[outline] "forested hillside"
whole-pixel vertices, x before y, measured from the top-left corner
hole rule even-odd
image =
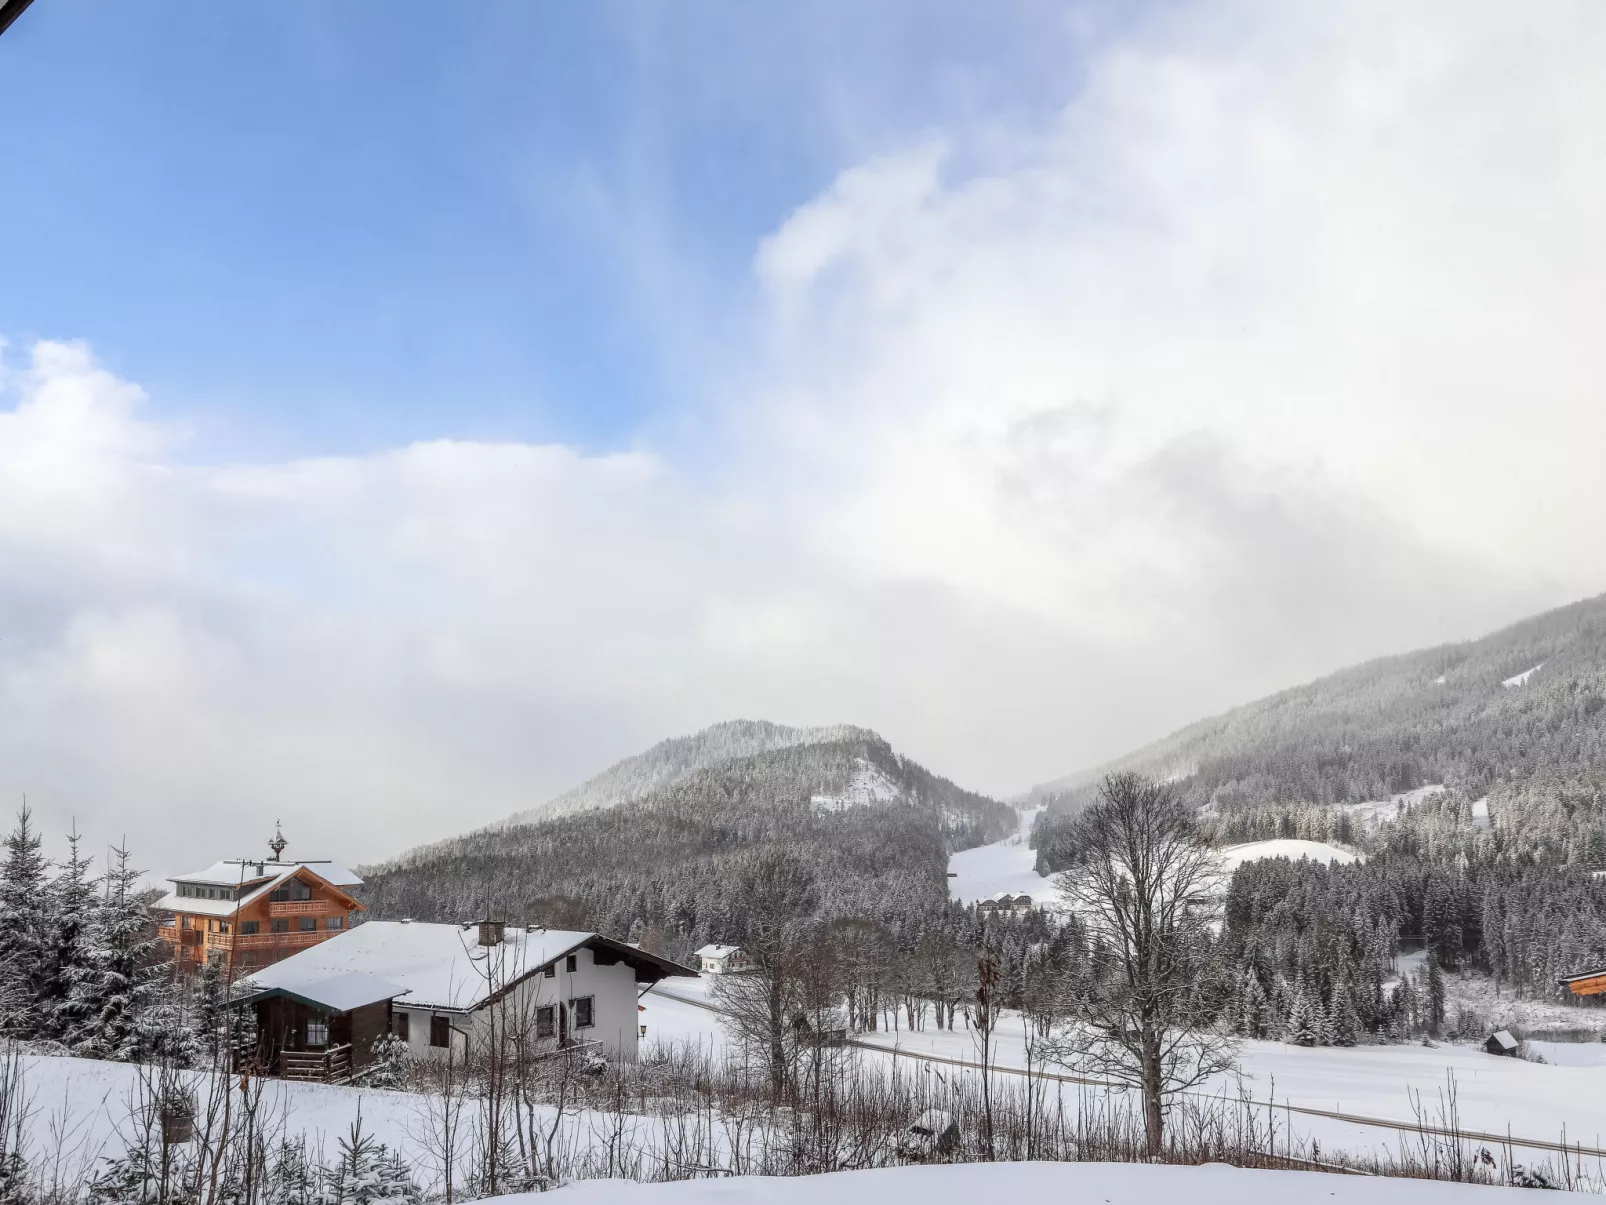
[[[1372,661],[1197,723],[1105,767],[1034,788],[1031,799],[1057,814],[1074,809],[1105,770],[1124,769],[1172,780],[1202,807],[1220,812],[1256,804],[1340,804],[1383,799],[1428,784],[1445,784],[1473,798],[1540,773],[1563,778],[1606,767],[1606,600],[1606,595],[1535,617],[1482,639]]]
[[[1011,808],[967,791],[903,758],[873,733],[843,728],[839,739],[792,744],[693,771],[621,804],[476,833],[421,849],[364,872],[371,915],[458,920],[492,909],[512,919],[585,927],[652,940],[681,955],[709,940],[741,940],[745,913],[736,887],[746,863],[770,851],[783,850],[801,859],[813,876],[820,918],[867,919],[904,929],[948,910],[945,872],[949,852],[1004,837],[1017,821]]]
[[[796,746],[875,737],[873,733],[849,726],[798,728],[761,721],[738,720],[717,724],[689,736],[668,739],[635,756],[622,760],[579,786],[543,804],[515,814],[506,823],[518,824],[575,812],[608,808],[642,797],[702,770],[731,760]]]

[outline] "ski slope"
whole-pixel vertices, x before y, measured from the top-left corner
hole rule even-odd
[[[1031,895],[1037,905],[1054,904],[1059,896],[1051,881],[1038,875],[1034,869],[1035,852],[1029,845],[1031,827],[1042,809],[1034,808],[1022,812],[1017,833],[998,842],[953,854],[948,863],[950,899],[964,903],[973,903],[990,898],[1002,892]]]

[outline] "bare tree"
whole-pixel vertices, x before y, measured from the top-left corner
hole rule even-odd
[[[743,1046],[762,1050],[768,1064],[772,1090],[778,1098],[788,1087],[797,1017],[806,1011],[801,972],[806,953],[805,942],[818,901],[813,875],[797,856],[777,849],[759,853],[744,865],[736,883],[736,896],[745,902],[743,945],[750,968],[745,974],[720,977],[715,989],[726,1026]]]
[[[1106,777],[1096,801],[1074,821],[1071,834],[1075,862],[1057,881],[1067,901],[1086,921],[1093,942],[1089,968],[1072,982],[1069,1004],[1072,1021],[1056,1038],[1055,1060],[1134,1088],[1142,1094],[1147,1147],[1151,1156],[1160,1154],[1169,1099],[1233,1065],[1236,1045],[1212,1026],[1221,973],[1212,926],[1219,896],[1219,871],[1214,855],[1198,834],[1195,814],[1169,787],[1130,773]]]

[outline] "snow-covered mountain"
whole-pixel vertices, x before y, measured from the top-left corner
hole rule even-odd
[[[667,739],[640,753],[621,761],[552,800],[514,814],[505,823],[516,825],[578,812],[605,809],[640,798],[723,762],[792,747],[874,737],[873,733],[851,726],[792,727],[763,721],[735,720],[716,724],[691,735]]]
[[[949,854],[996,840],[1015,830],[1018,816],[1008,805],[969,791],[905,758],[874,732],[848,726],[808,729],[738,721],[660,744],[520,819],[412,851],[390,863],[363,870],[372,915],[457,920],[491,907],[511,918],[620,933],[661,928],[689,949],[739,932],[745,907],[739,881],[755,859],[773,855],[793,860],[814,885],[815,913],[826,918],[919,916],[946,908]]]
[[[1374,660],[1198,722],[1109,764],[1039,785],[1028,799],[1055,812],[1074,807],[1107,770],[1131,770],[1176,782],[1206,809],[1299,802],[1320,805],[1380,801],[1440,783],[1472,800],[1537,775],[1575,779],[1606,767],[1606,595],[1533,617],[1481,639]]]

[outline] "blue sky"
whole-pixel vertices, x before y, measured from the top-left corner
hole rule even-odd
[[[758,242],[845,167],[957,122],[1036,121],[1064,104],[1078,80],[1077,49],[1110,28],[1093,12],[1031,4],[574,4],[491,3],[445,10],[434,4],[172,3],[126,5],[54,0],[25,14],[0,49],[0,165],[0,331],[15,343],[36,336],[87,339],[106,363],[150,392],[153,414],[179,420],[193,433],[187,455],[244,460],[361,451],[439,436],[615,446],[733,374],[751,347],[751,260]]]
[[[256,844],[274,817],[356,862],[522,811],[661,739],[731,718],[866,726],[957,783],[1002,795],[1111,759],[1188,722],[1366,658],[1464,637],[1606,588],[1599,450],[1606,442],[1606,242],[1606,9],[1596,0],[1373,0],[1046,4],[1036,0],[685,4],[38,2],[0,41],[0,800],[28,794],[49,832],[177,834],[161,857],[201,863]]]

